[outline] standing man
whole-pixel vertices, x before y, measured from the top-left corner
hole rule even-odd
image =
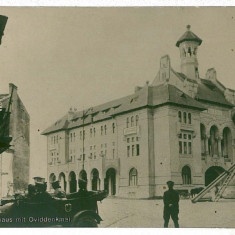
[[[179,228],[178,218],[179,208],[179,196],[178,192],[173,189],[174,183],[173,181],[169,181],[167,182],[168,188],[169,189],[165,192],[164,193],[163,199],[164,203],[164,211],[163,215],[164,221],[164,227],[167,228],[168,226],[169,221],[170,217],[171,217],[174,223],[175,228]]]

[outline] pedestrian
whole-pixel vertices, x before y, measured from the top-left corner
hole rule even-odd
[[[164,193],[163,199],[164,203],[164,210],[163,214],[164,222],[164,227],[167,229],[170,218],[171,217],[174,223],[175,228],[179,228],[178,218],[179,210],[179,196],[178,192],[173,189],[174,183],[173,181],[169,181],[167,182],[168,188],[169,189],[165,192]]]

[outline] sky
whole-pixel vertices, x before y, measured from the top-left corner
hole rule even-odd
[[[30,166],[30,179],[34,176],[46,176],[46,137],[41,135],[41,132],[67,113],[70,107],[80,110],[119,98],[133,93],[135,86],[143,86],[147,81],[152,82],[158,71],[161,56],[168,54],[171,59],[171,65],[176,71],[180,71],[180,63],[179,50],[174,44],[186,30],[186,25],[190,24],[193,32],[203,40],[198,52],[199,72],[203,79],[208,68],[214,67],[217,72],[217,79],[227,87],[235,89],[235,73],[234,69],[235,55],[235,7],[196,7],[188,8],[166,7],[93,8],[67,7],[26,7],[0,7],[0,14],[9,17],[0,49],[0,74],[1,80],[0,93],[7,93],[9,83],[14,83],[18,88],[18,93],[31,117],[30,132]]]

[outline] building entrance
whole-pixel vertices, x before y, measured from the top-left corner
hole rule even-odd
[[[210,183],[216,179],[219,175],[225,171],[224,168],[223,168],[219,166],[213,166],[209,168],[208,168],[206,172],[205,173],[205,186],[209,185]]]
[[[106,173],[106,177],[104,182],[105,186],[104,188],[108,191],[109,195],[115,195],[116,193],[116,170],[113,168],[109,168],[111,169],[108,169]]]

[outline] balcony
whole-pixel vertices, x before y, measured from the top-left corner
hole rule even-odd
[[[124,128],[123,132],[124,136],[135,134],[139,134],[140,130],[140,127],[138,126],[132,126],[134,127]]]

